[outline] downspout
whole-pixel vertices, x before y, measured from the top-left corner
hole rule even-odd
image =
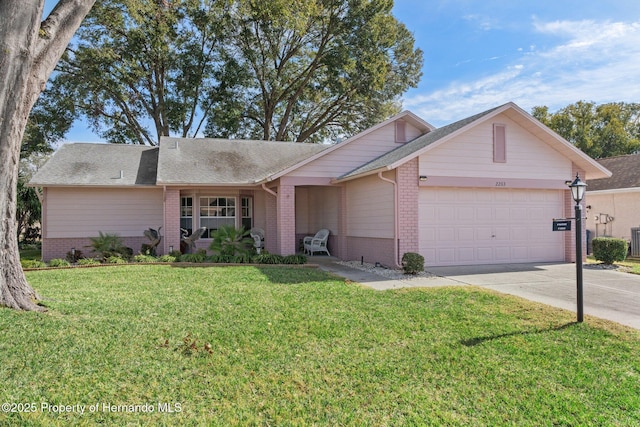
[[[272,195],[277,198],[278,197],[277,193],[270,189],[266,187],[266,183],[262,183],[261,186],[264,191]]]
[[[398,203],[398,199],[397,182],[393,180],[386,178],[381,174],[384,172],[378,172],[378,177],[383,181],[391,183],[393,185],[394,197],[394,253],[395,267],[397,268],[401,267],[399,260],[399,249],[398,247],[399,243],[398,239],[399,231],[399,226],[398,222],[399,220],[398,216],[399,210]]]
[[[166,185],[162,185],[163,193],[163,226],[165,230],[165,237],[169,231],[167,225],[166,226],[167,216],[166,195],[166,189],[167,189]],[[163,244],[163,253],[168,254],[167,238],[165,238]]]

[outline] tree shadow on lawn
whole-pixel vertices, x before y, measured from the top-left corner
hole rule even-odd
[[[282,265],[273,266],[263,265],[256,267],[272,284],[299,284],[331,280],[335,280],[336,278],[315,266],[303,265],[290,265],[286,266]]]
[[[578,322],[571,322],[566,324],[555,327],[526,331],[516,331],[497,335],[482,337],[472,338],[459,341],[463,346],[472,347],[481,344],[485,342],[508,337],[517,336],[522,336],[562,330],[570,327],[574,325],[578,324]]]

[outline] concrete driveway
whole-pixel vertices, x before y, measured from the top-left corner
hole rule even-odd
[[[430,280],[433,286],[440,281],[442,285],[452,284],[449,282],[479,286],[576,312],[576,264],[515,264],[513,265],[497,265],[438,267],[427,268],[427,270],[440,277]],[[585,315],[590,315],[610,320],[629,326],[640,329],[640,276],[616,271],[599,269],[585,265],[583,272],[584,308]]]

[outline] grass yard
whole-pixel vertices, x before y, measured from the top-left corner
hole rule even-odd
[[[640,332],[588,317],[585,324],[573,324],[575,314],[472,287],[403,290],[382,292],[366,289],[311,268],[244,267],[183,268],[149,265],[28,272],[28,279],[45,299],[50,312],[41,314],[0,310],[0,402],[4,402],[0,425],[243,425],[472,425],[477,426],[518,425],[628,426],[640,424]],[[54,413],[54,405],[77,405],[66,409],[76,412]],[[84,415],[77,412],[84,405]]]

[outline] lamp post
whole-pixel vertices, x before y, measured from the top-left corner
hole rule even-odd
[[[583,322],[583,277],[582,254],[582,206],[580,203],[584,197],[587,185],[586,183],[582,182],[578,174],[576,174],[576,178],[569,186],[571,190],[572,198],[576,202],[575,209],[576,237],[576,269],[577,291],[577,322]]]

